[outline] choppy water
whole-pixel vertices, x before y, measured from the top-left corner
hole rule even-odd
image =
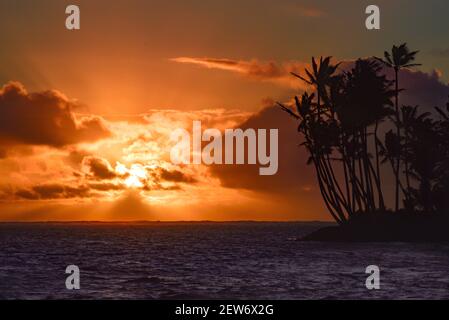
[[[294,239],[317,228],[317,225],[297,223],[154,223],[143,224],[0,224],[0,299],[11,299],[203,299],[374,299],[382,298],[395,299],[414,299],[421,298],[438,299],[449,298],[449,244],[409,244],[399,243],[381,244],[305,243]],[[81,268],[81,291],[70,291],[65,288],[65,267],[73,263]],[[365,286],[365,267],[373,264],[381,267],[381,289],[377,291],[368,291]]]

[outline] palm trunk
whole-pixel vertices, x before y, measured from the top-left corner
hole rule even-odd
[[[324,164],[325,159],[318,155],[314,162],[316,167],[317,172],[320,178],[320,190],[325,197],[327,202],[327,206],[333,208],[333,214],[339,217],[338,221],[339,223],[343,222],[347,220],[342,210],[340,203],[340,199],[338,199],[338,195],[332,185],[329,179],[330,179],[329,174],[326,169]]]
[[[400,160],[401,156],[400,145],[400,125],[399,102],[399,86],[398,82],[399,78],[399,68],[395,66],[395,102],[396,116],[396,120],[398,143],[398,148],[397,153],[398,151],[396,162],[396,169],[395,167],[396,174],[396,178],[395,201],[395,211],[397,212],[399,209],[399,195],[400,173]]]
[[[407,151],[403,155],[404,157],[404,162],[406,179],[407,189],[407,194],[406,192],[405,197],[408,201],[410,199],[409,194],[411,186],[410,180],[409,169],[409,163],[407,158]],[[406,150],[407,150],[408,142],[408,126],[405,125],[404,131],[405,144]]]
[[[348,174],[348,170],[346,162],[346,155],[344,151],[342,151],[342,163],[344,175],[345,183],[346,195],[348,204],[350,208],[350,210],[349,215],[352,216],[355,210],[354,205],[354,203],[351,197],[350,186],[350,179]]]
[[[370,208],[372,211],[376,209],[374,197],[374,189],[369,162],[370,164],[368,149],[367,128],[365,127],[362,133],[364,150],[364,166],[366,181],[367,187],[367,191],[369,198]]]
[[[324,188],[323,182],[320,174],[319,169],[316,164],[314,165],[316,172],[320,191],[326,207],[336,222],[341,225],[345,221],[342,221],[334,210],[332,206]]]
[[[375,126],[374,137],[375,143],[376,163],[376,171],[378,187],[378,194],[379,208],[383,211],[385,211],[385,204],[382,191],[382,181],[381,176],[380,163],[378,145],[378,131],[379,123],[380,122],[376,121]]]

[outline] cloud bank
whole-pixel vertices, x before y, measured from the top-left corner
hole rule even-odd
[[[0,88],[0,142],[8,144],[43,145],[58,147],[85,142],[92,142],[107,137],[110,133],[100,118],[93,116],[87,116],[76,118],[72,110],[76,107],[74,102],[69,101],[64,95],[57,91],[53,90],[39,92],[29,93],[21,83],[17,82],[11,82]]]

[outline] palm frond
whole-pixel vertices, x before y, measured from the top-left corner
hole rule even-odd
[[[291,116],[298,120],[299,119],[301,118],[296,114],[289,108],[285,107],[284,105],[279,102],[277,102],[277,104],[282,110],[286,112]]]
[[[435,107],[435,109],[445,120],[449,120],[449,116],[440,108],[439,107]]]
[[[311,85],[312,85],[312,82],[297,74],[293,72],[291,72],[292,75]]]

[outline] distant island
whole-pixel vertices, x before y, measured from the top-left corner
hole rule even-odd
[[[376,57],[359,59],[347,70],[339,70],[340,64],[332,64],[331,57],[312,59],[311,70],[306,69],[303,75],[291,73],[314,89],[312,93],[306,92],[291,105],[277,103],[280,107],[298,122],[298,130],[303,139],[302,145],[309,153],[308,164],[314,166],[319,188],[326,207],[339,226],[322,228],[302,239],[310,241],[449,241],[449,103],[443,108],[431,106],[433,110],[422,112],[420,106],[400,105],[400,92],[407,89],[400,87],[401,70],[420,66],[414,62],[418,51],[410,51],[406,44],[392,47],[391,52],[385,52],[383,58]],[[385,182],[388,178],[394,181],[393,201],[387,202]],[[394,76],[391,80],[385,74],[387,70]]]

